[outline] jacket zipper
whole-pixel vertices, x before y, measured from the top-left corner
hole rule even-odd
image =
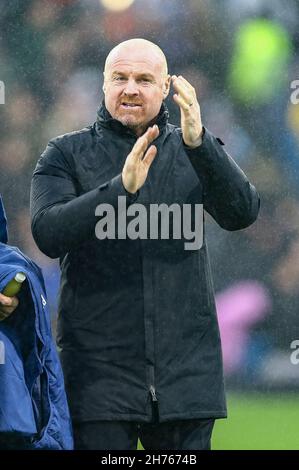
[[[159,414],[159,407],[158,400],[156,394],[155,386],[152,384],[154,383],[153,381],[151,386],[150,384],[150,388],[149,388],[151,396],[152,404],[152,418],[153,422],[158,422],[160,421]]]
[[[152,385],[151,384],[150,389],[151,397],[153,402],[158,402],[158,400],[156,396],[156,391],[154,386]]]

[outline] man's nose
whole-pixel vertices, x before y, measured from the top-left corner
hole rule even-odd
[[[137,84],[134,79],[129,79],[126,84],[124,91],[125,94],[128,95],[135,95],[139,93],[139,90]]]

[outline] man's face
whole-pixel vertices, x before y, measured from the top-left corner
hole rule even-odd
[[[167,96],[169,88],[170,77],[166,75],[163,61],[159,55],[150,48],[142,50],[140,48],[121,48],[114,54],[109,62],[106,66],[104,87],[105,103],[107,109],[113,118],[118,120],[124,125],[132,129],[137,135],[141,135],[146,129],[149,123],[158,115],[163,99]]]

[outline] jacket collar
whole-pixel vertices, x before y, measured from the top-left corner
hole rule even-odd
[[[135,135],[132,130],[125,126],[119,121],[113,118],[107,109],[103,100],[101,106],[98,110],[97,115],[97,120],[95,125],[96,131],[99,131],[99,128],[107,128],[115,131],[120,134],[124,135],[128,134],[136,136]],[[169,113],[166,105],[163,101],[159,113],[154,123],[158,125],[160,132],[165,128],[168,121]]]

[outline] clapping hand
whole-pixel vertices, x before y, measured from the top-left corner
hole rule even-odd
[[[192,148],[198,147],[202,142],[203,129],[199,104],[196,96],[196,92],[194,88],[184,77],[173,75],[171,79],[172,79],[173,86],[176,92],[173,96],[174,100],[180,108],[181,114],[181,126],[184,144]]]

